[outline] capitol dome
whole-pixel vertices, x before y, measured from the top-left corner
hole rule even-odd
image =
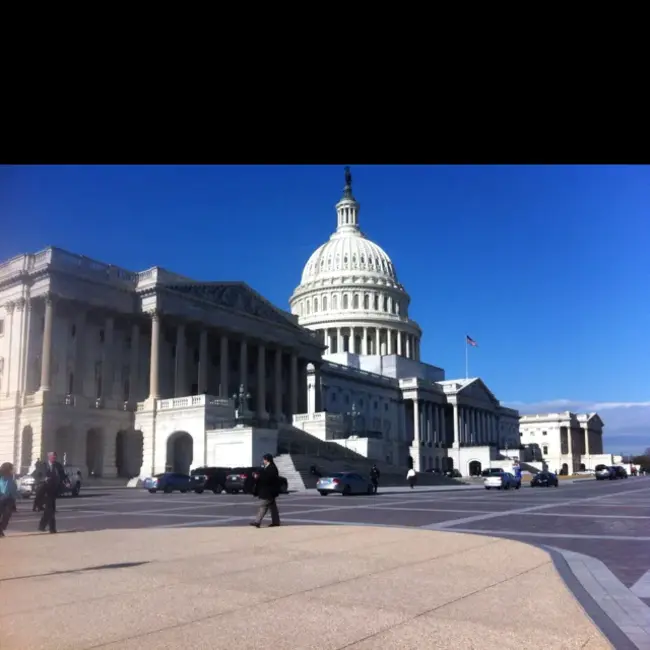
[[[418,325],[407,317],[410,297],[398,280],[395,268],[387,253],[378,245],[368,239],[359,227],[359,204],[352,195],[352,180],[349,168],[346,168],[343,196],[336,205],[337,217],[337,228],[330,238],[311,255],[303,270],[300,284],[290,298],[291,312],[297,316],[300,324],[321,334],[324,345],[328,346],[328,353],[347,352],[362,354],[394,354],[419,360],[419,346],[421,331]]]

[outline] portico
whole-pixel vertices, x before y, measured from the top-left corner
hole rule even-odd
[[[156,425],[164,400],[205,397],[204,416],[217,426],[219,419],[232,421],[232,396],[242,385],[251,396],[251,418],[265,426],[280,426],[307,404],[306,369],[308,363],[320,364],[322,348],[314,334],[299,326],[291,315],[275,307],[243,283],[199,283],[156,267],[137,274],[53,248],[31,255],[21,256],[0,266],[0,318],[11,344],[0,374],[0,432],[11,431],[0,436],[0,456],[24,468],[51,448],[67,455],[68,461],[98,475],[113,476],[120,471],[133,473],[134,453],[141,457],[142,472],[149,473],[154,469],[156,448],[166,447],[166,441],[156,440]],[[229,405],[230,415],[214,407],[216,399]],[[199,449],[195,444],[194,463],[204,462]]]

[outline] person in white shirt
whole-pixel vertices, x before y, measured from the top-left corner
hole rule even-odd
[[[414,469],[410,468],[407,473],[407,477],[406,477],[411,489],[413,489],[415,485],[417,479],[417,475]]]

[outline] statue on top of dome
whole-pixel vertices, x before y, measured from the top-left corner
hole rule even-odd
[[[349,166],[344,167],[345,177],[345,185],[343,193],[343,198],[348,199],[352,199],[352,177]]]

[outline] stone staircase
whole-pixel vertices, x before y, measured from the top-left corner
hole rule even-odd
[[[274,460],[279,472],[280,476],[286,478],[288,483],[288,488],[290,492],[303,491],[307,488],[300,472],[296,468],[291,455],[286,454],[276,456]]]

